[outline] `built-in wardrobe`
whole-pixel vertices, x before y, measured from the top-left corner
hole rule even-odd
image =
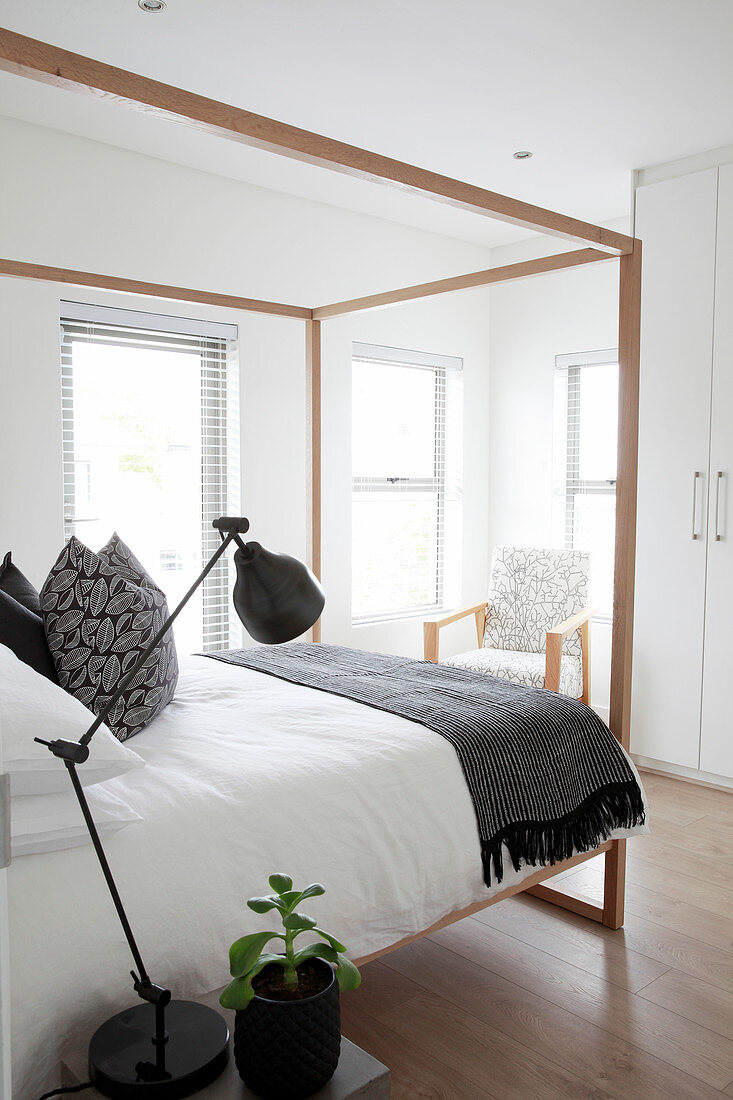
[[[643,185],[636,192],[636,234],[643,242],[643,271],[638,520],[631,749],[635,756],[712,780],[733,778],[733,343],[733,163]]]

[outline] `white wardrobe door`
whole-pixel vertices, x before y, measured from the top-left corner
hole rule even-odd
[[[733,778],[733,711],[730,700],[731,676],[733,672],[733,487],[731,480],[733,473],[733,164],[720,169],[719,186],[712,408],[710,509],[703,688],[702,726],[700,767],[705,771]]]
[[[698,768],[704,617],[706,529],[716,216],[717,169],[713,169],[641,188],[637,193],[636,235],[643,241],[643,265],[639,477],[631,748],[637,755],[692,768]]]

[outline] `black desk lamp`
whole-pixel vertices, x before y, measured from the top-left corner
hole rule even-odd
[[[238,577],[233,592],[234,608],[249,634],[261,643],[282,643],[300,635],[317,621],[326,600],[318,580],[303,563],[287,555],[272,553],[255,542],[245,544],[240,536],[250,528],[247,518],[223,517],[213,522],[223,541],[186,594],[137,661],[120,682],[115,693],[78,742],[35,739],[64,761],[137,969],[131,972],[135,991],[145,1003],[122,1012],[105,1022],[92,1037],[89,1050],[89,1069],[92,1082],[99,1091],[110,1098],[164,1098],[168,1100],[190,1096],[216,1079],[228,1063],[229,1033],[225,1020],[214,1010],[193,1002],[171,1000],[171,992],[151,981],[129,923],[75,767],[89,758],[88,745],[97,729],[104,723],[129,683],[170,628],[185,605],[232,542],[238,545],[234,557]]]

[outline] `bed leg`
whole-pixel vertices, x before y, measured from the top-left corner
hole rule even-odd
[[[611,929],[618,929],[623,925],[624,917],[626,840],[606,841],[603,849],[604,863],[604,877],[603,900],[601,905],[565,892],[544,882],[526,887],[525,892],[542,900],[597,922]],[[596,852],[574,857],[572,862],[577,863],[596,858]],[[561,873],[564,868],[563,864],[556,865],[555,873]],[[552,874],[548,881],[552,882]]]
[[[614,840],[604,857],[604,897],[602,922],[604,926],[613,929],[618,929],[623,925],[624,917],[626,854],[626,840]]]

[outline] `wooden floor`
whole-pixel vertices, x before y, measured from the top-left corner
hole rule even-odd
[[[629,841],[625,928],[616,932],[527,896],[510,899],[364,967],[362,989],[342,997],[343,1033],[387,1064],[392,1070],[394,1100],[482,1100],[553,1100],[561,1098],[640,1100],[700,1100],[733,1095],[733,795],[648,774],[643,777],[650,798],[652,836]],[[593,860],[562,878],[563,890],[598,900],[602,884],[601,860]]]

